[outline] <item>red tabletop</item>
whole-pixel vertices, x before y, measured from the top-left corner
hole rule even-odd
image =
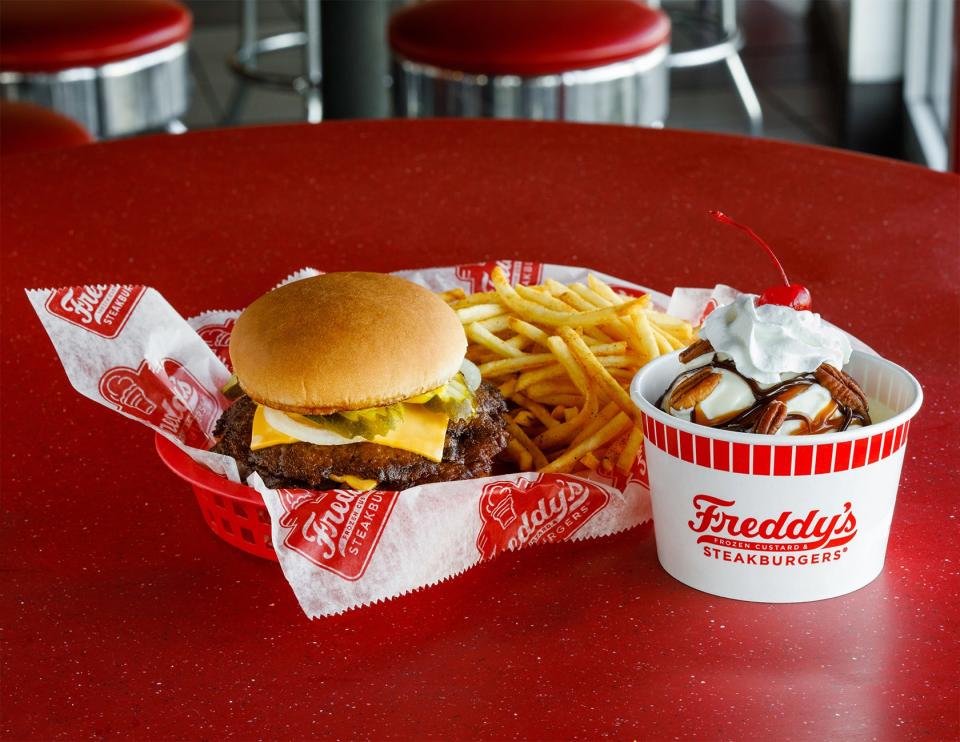
[[[602,126],[447,121],[330,124],[234,130],[140,139],[12,158],[2,163],[2,385],[3,633],[2,734],[8,738],[104,737],[155,738],[285,737],[418,738],[507,737],[953,739],[958,736],[958,435],[960,178],[866,156],[743,138]],[[22,288],[106,281],[149,282],[186,315],[208,308],[240,308],[295,267],[389,269],[508,257],[583,264],[668,292],[674,285],[764,287],[776,277],[750,243],[705,215],[715,207],[745,221],[776,246],[792,278],[811,287],[815,308],[915,374],[926,389],[926,405],[913,424],[884,573],[868,587],[845,597],[810,604],[763,605],[716,598],[684,587],[659,568],[650,525],[602,540],[542,547],[500,557],[439,586],[345,615],[309,622],[276,566],[227,547],[208,531],[188,489],[156,458],[151,432],[73,393]]]

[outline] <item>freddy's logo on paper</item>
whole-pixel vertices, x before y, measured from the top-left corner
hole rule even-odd
[[[744,517],[734,512],[735,500],[726,500],[706,494],[699,494],[693,497],[694,518],[687,523],[690,530],[699,535],[696,544],[703,544],[703,557],[731,562],[762,566],[787,566],[825,563],[839,560],[847,550],[847,545],[857,534],[857,521],[850,502],[845,503],[840,513],[824,513],[816,508],[806,513],[783,512],[779,517],[760,520],[753,517]]]
[[[136,369],[123,366],[111,368],[100,379],[99,390],[102,397],[122,411],[170,433],[191,446],[204,448],[208,445],[213,428],[221,410],[218,400],[208,391],[178,361],[164,358],[160,374],[151,370],[144,359]]]
[[[229,342],[235,323],[235,319],[229,318],[222,323],[206,325],[199,328],[197,333],[231,372],[233,370],[229,354]]]
[[[500,260],[459,266],[455,268],[456,277],[460,280],[468,282],[470,292],[493,291],[493,285],[490,279],[490,274],[494,268],[499,266],[504,272],[510,284],[514,285],[520,283],[528,285],[537,284],[541,282],[543,270],[543,264],[529,261],[522,261]]]
[[[480,502],[481,529],[475,545],[483,558],[488,559],[503,551],[514,550],[537,543],[551,543],[567,540],[608,503],[609,495],[603,488],[590,482],[553,474],[543,474],[533,480],[522,479],[517,482],[493,482],[483,486]]]
[[[52,292],[45,305],[48,312],[66,321],[107,339],[113,339],[119,335],[146,289],[142,286],[113,285],[85,286],[65,287]]]
[[[285,512],[278,522],[289,531],[283,541],[286,547],[298,553],[316,566],[334,573],[349,581],[356,581],[364,573],[400,493],[391,491],[372,491],[362,492],[335,490],[320,492],[298,489],[279,489],[278,493]]]

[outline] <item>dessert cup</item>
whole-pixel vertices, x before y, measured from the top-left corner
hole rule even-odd
[[[815,436],[770,436],[716,429],[672,417],[656,407],[656,401],[682,369],[678,352],[655,360],[640,370],[631,384],[631,396],[642,412],[658,559],[666,571],[680,581],[703,592],[736,599],[763,602],[801,602],[835,597],[859,589],[877,577],[882,570],[910,423],[922,403],[922,390],[914,377],[900,366],[871,354],[855,350],[844,370],[860,382],[870,402],[889,409],[892,415],[865,427]]]

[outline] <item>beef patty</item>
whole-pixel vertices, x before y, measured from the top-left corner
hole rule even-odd
[[[451,421],[447,430],[442,460],[438,464],[418,454],[367,442],[331,446],[306,443],[282,444],[253,451],[249,448],[256,403],[247,396],[240,397],[221,416],[214,431],[218,441],[212,451],[233,457],[237,462],[242,479],[255,470],[269,487],[306,487],[316,489],[330,489],[344,486],[330,479],[330,475],[346,474],[379,481],[379,488],[400,490],[426,483],[482,477],[491,474],[494,458],[506,446],[507,438],[503,416],[506,405],[498,390],[484,382],[476,391],[476,413],[468,419]]]

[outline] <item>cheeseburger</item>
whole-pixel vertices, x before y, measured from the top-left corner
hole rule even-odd
[[[311,488],[402,489],[425,483],[489,476],[495,456],[506,446],[503,399],[495,388],[481,381],[478,371],[464,358],[468,342],[455,312],[429,290],[394,276],[363,272],[330,273],[287,284],[257,299],[237,318],[229,348],[235,376],[223,391],[236,399],[217,422],[215,451],[235,458],[243,478],[255,470],[270,487],[303,486]]]

